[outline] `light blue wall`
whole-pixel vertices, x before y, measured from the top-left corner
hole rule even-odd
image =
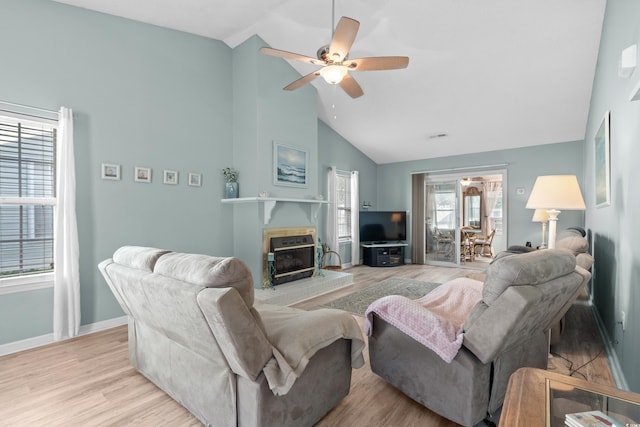
[[[508,229],[507,246],[522,245],[527,241],[540,242],[541,224],[530,222],[534,211],[524,208],[537,175],[567,174],[576,175],[584,193],[583,175],[584,141],[575,141],[566,143],[550,144],[539,146],[455,156],[381,165],[378,168],[377,188],[379,201],[377,210],[411,210],[411,173],[462,168],[475,168],[490,165],[506,164],[506,166],[491,169],[506,169],[508,187],[506,192]],[[559,230],[573,225],[584,226],[584,213],[579,211],[566,211],[561,213],[557,226]],[[524,188],[524,195],[516,194],[516,188]]]
[[[287,94],[279,89],[299,76],[284,61],[254,54],[262,41],[255,36],[233,51],[221,42],[138,23],[45,0],[2,0],[0,27],[4,58],[0,74],[0,100],[56,110],[61,104],[74,109],[82,297],[82,325],[123,315],[95,266],[122,244],[137,244],[219,255],[257,257],[244,243],[245,233],[261,233],[259,206],[243,209],[220,204],[223,193],[222,167],[233,166],[240,170],[241,196],[251,196],[264,189],[277,196],[307,198],[320,193],[326,197],[326,168],[333,164],[340,169],[360,171],[360,199],[373,202],[373,209],[410,209],[410,172],[507,163],[509,245],[539,239],[539,225],[530,222],[531,212],[523,208],[537,174],[571,173],[578,175],[588,206],[586,221],[592,235],[595,255],[594,282],[595,300],[631,388],[640,392],[640,375],[633,356],[640,353],[639,315],[640,291],[635,283],[640,275],[640,259],[635,250],[640,232],[636,219],[640,209],[637,193],[640,128],[640,102],[628,103],[628,93],[639,79],[637,70],[630,80],[617,78],[617,60],[622,49],[640,41],[638,32],[639,4],[633,0],[609,2],[586,137],[586,141],[377,166],[317,118],[314,87],[309,86]],[[50,289],[0,296],[0,344],[51,333],[52,291]],[[593,207],[593,135],[606,109],[612,109],[612,207],[601,209]],[[312,181],[306,190],[272,186],[272,139],[309,148]],[[270,227],[308,224],[307,212],[297,206],[278,207]],[[122,181],[101,181],[100,163],[122,164]],[[153,167],[152,184],[133,183],[134,166]],[[178,169],[181,183],[176,187],[161,184],[162,169]],[[583,223],[583,213],[562,212],[558,228]],[[203,172],[203,187],[186,187],[187,172]],[[627,331],[623,333],[617,321],[620,309],[627,311]],[[525,195],[514,194],[518,187],[525,188]],[[324,231],[324,214],[317,226]],[[344,262],[350,261],[344,247]]]
[[[319,183],[320,193],[327,197],[328,193],[328,168],[333,165],[340,170],[350,171],[355,170],[359,171],[359,190],[360,205],[365,201],[372,203],[372,209],[376,209],[377,201],[376,193],[377,181],[377,166],[374,162],[334,131],[322,121],[318,120],[318,155]],[[339,251],[343,264],[351,263],[351,244],[340,244]],[[324,209],[319,229],[319,234],[326,243],[326,209]]]
[[[232,255],[232,228],[219,225],[227,215],[219,203],[223,188],[222,168],[232,163],[231,50],[221,42],[67,6],[47,0],[2,0],[0,19],[0,38],[3,42],[0,87],[0,100],[56,110],[62,105],[74,109],[74,121],[77,185],[77,209],[80,245],[81,315],[83,325],[120,316],[122,311],[95,267],[121,245],[134,244],[221,255]],[[52,331],[52,291],[48,290],[0,296],[0,344],[46,334]],[[122,181],[100,180],[101,162],[122,164]],[[153,180],[151,184],[134,183],[133,176],[134,166],[153,167]],[[162,169],[179,170],[179,186],[162,184]],[[188,187],[186,179],[189,172],[203,173],[203,187]]]
[[[587,144],[585,166],[585,180],[587,188],[592,189],[594,185],[594,151],[593,138],[607,110],[611,112],[611,207],[595,208],[593,190],[586,200],[587,205],[586,222],[590,232],[595,262],[593,270],[593,292],[595,305],[604,325],[629,387],[633,391],[640,392],[640,371],[638,361],[640,350],[640,254],[638,243],[640,239],[640,196],[638,190],[640,171],[638,164],[640,157],[640,101],[629,102],[629,98],[633,88],[640,84],[640,71],[637,67],[630,79],[618,77],[618,63],[622,50],[633,44],[640,44],[640,2],[633,0],[608,1],[604,23],[586,133]],[[621,329],[621,311],[626,313],[626,330]]]
[[[292,92],[281,90],[285,85],[301,76],[286,61],[259,53],[259,48],[268,45],[256,35],[234,49],[232,54],[234,109],[233,165],[239,170],[240,197],[256,197],[262,191],[268,192],[270,196],[284,198],[309,199],[318,194],[317,164],[318,152],[317,107],[317,92],[311,84]],[[268,224],[263,225],[263,207],[258,202],[224,207],[233,223],[234,255],[244,260],[252,270],[255,287],[262,287],[262,271],[263,267],[262,238],[264,228],[307,226],[315,226],[307,212],[308,206],[302,207],[295,203],[278,203]],[[273,185],[273,153],[274,141],[306,151],[308,155],[307,185],[303,188]]]

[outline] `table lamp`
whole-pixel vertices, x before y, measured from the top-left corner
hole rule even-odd
[[[538,176],[532,190],[526,205],[527,209],[538,209],[545,210],[549,216],[549,234],[548,245],[550,249],[555,248],[556,238],[556,228],[558,216],[562,210],[585,210],[586,208],[577,179],[576,175],[551,175],[547,176]]]
[[[536,209],[532,218],[532,222],[538,222],[542,223],[542,242],[539,248],[542,249],[546,248],[547,244],[546,243],[546,235],[547,225],[549,218],[547,211],[542,209]]]

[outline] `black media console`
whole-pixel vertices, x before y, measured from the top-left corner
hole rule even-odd
[[[404,249],[409,245],[404,243],[382,243],[378,244],[373,243],[369,244],[361,244],[363,251],[363,264],[373,267],[388,267],[404,265]]]

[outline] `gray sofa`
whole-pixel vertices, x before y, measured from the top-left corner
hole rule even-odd
[[[554,249],[520,254],[499,254],[488,268],[487,277],[482,287],[482,300],[472,308],[465,322],[462,346],[451,362],[447,363],[438,355],[374,313],[369,340],[369,351],[372,370],[413,399],[437,413],[462,425],[472,426],[495,413],[502,405],[509,376],[519,367],[533,367],[545,369],[547,365],[549,329],[567,310],[590,275],[587,271],[576,265],[575,257],[567,251]]]
[[[590,271],[594,261],[593,257],[589,252],[589,245],[588,241],[585,237],[586,233],[581,227],[571,227],[559,233],[556,240],[556,249],[562,249],[570,251],[576,258],[576,264],[588,271]],[[561,341],[561,337],[565,327],[565,318],[563,315],[552,327],[550,331],[550,346],[557,346]],[[585,286],[581,287],[579,293],[586,290],[586,281]]]
[[[352,367],[361,367],[364,362],[362,355],[364,343],[360,328],[352,316],[342,311],[326,309],[306,311],[254,302],[252,275],[246,265],[238,259],[179,253],[152,248],[129,246],[117,249],[112,258],[100,263],[99,268],[116,298],[128,316],[129,355],[132,365],[160,388],[185,407],[206,425],[221,426],[298,426],[315,424],[349,392]]]

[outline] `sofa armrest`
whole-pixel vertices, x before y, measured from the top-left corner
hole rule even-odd
[[[272,358],[272,347],[259,323],[247,306],[238,291],[234,288],[206,288],[199,292],[197,298],[198,304],[230,367],[235,373],[253,381],[258,377],[265,365]]]
[[[113,280],[108,271],[108,267],[114,263],[113,259],[110,258],[99,263],[98,268],[117,301],[126,315],[131,316],[131,311],[120,292],[118,288],[114,284]]]
[[[267,336],[273,347],[274,358],[269,362],[263,371],[274,394],[279,395],[284,395],[288,393],[297,378],[301,376],[310,360],[315,353],[340,339],[347,339],[351,341],[351,365],[357,369],[365,364],[362,353],[364,342],[361,329],[353,316],[343,311],[332,309],[321,309],[309,311],[263,303],[256,303],[255,307],[263,320]]]

